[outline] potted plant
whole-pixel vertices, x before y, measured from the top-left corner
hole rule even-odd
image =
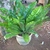
[[[33,2],[26,7],[26,6],[22,4],[20,0],[15,0],[15,4],[13,6],[10,10],[8,10],[5,8],[0,8],[0,16],[3,20],[3,22],[0,22],[0,26],[3,26],[6,30],[8,33],[4,36],[5,40],[13,37],[14,36],[16,36],[16,38],[19,44],[21,45],[25,45],[29,44],[29,43],[31,39],[32,34],[37,34],[34,30],[35,27],[40,24],[47,18],[46,14],[48,13],[48,7],[47,9],[48,5],[46,6],[42,6],[36,7],[36,2]]]

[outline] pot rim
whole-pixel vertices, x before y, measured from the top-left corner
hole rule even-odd
[[[23,36],[17,35],[18,37],[22,37]],[[30,36],[34,35],[32,34],[28,35]]]

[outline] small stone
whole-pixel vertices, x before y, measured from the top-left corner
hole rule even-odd
[[[48,32],[49,33],[50,35],[50,32]]]
[[[37,34],[35,34],[35,37],[38,38],[40,36]]]
[[[49,50],[47,47],[46,50]]]
[[[41,45],[44,45],[44,41],[42,41]]]

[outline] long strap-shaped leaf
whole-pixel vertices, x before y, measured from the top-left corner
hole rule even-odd
[[[41,12],[40,11],[37,15],[36,13],[36,18],[35,16],[33,20],[36,21],[40,19],[40,21],[43,17],[44,19],[49,10],[47,9],[49,8],[46,8],[42,7]],[[43,15],[42,13],[43,11]]]
[[[5,21],[10,21],[9,16],[1,14],[0,13],[0,17]]]
[[[37,19],[34,21],[38,24],[40,23],[45,19],[49,17],[46,17],[46,15],[48,12],[49,11],[48,8],[44,8],[43,6],[41,13],[38,15],[37,15],[35,19]],[[43,11],[43,15],[42,13]]]
[[[30,28],[31,30],[32,25],[34,28],[35,23],[34,25],[34,21],[32,21],[26,24],[26,30],[27,32]]]
[[[20,0],[18,1],[16,0],[15,3],[14,8],[15,6],[16,11],[20,11],[19,12],[18,16],[19,14],[22,15],[25,9],[25,7],[21,2]],[[21,15],[21,17],[22,17],[22,16]]]
[[[0,26],[4,26],[5,27],[7,32],[9,32],[9,34],[7,34],[3,37],[6,39],[8,39],[14,36],[16,36],[16,35],[21,33],[19,29],[18,31],[18,28],[13,25],[12,27],[12,25],[10,26],[7,25],[7,23],[1,23],[0,21]]]
[[[29,41],[29,34],[25,33],[26,34],[22,34],[23,36],[24,41],[27,42]]]
[[[13,30],[13,29],[17,31],[18,30],[20,30],[18,26],[13,24],[9,22],[10,23],[6,22],[2,22],[4,23],[0,22],[0,26],[2,26],[6,28],[6,29],[10,29]]]
[[[20,27],[23,32],[24,30],[24,24],[20,22],[19,21],[19,20],[15,18],[14,17],[12,21],[11,18],[7,17],[9,16],[4,16],[0,15],[2,19],[4,19],[5,22],[6,20],[9,25],[11,23],[16,25],[17,27],[17,24],[19,28]],[[13,27],[12,25],[11,27]],[[5,26],[6,26],[6,25],[5,24]],[[8,27],[8,26],[7,25],[7,27]]]
[[[33,20],[42,10],[42,6],[35,8],[29,16],[28,15],[27,22],[28,22]]]
[[[12,17],[17,18],[16,14],[11,8],[8,12],[9,17],[12,18]]]
[[[33,35],[37,34],[36,31],[32,30],[34,29],[30,29],[29,28],[28,33],[35,34]]]
[[[32,3],[27,6],[29,7],[26,7],[25,12],[22,13],[24,13],[23,16],[25,17],[29,16],[29,15],[35,7],[36,6],[36,2],[32,2]]]
[[[0,16],[4,21],[9,22],[16,24],[20,22],[19,21],[18,19],[13,17],[11,18],[8,16],[0,14]],[[12,21],[12,19],[13,19],[13,20]]]
[[[49,9],[48,8],[50,5],[50,4],[47,5],[43,7],[41,6],[39,7],[34,9],[31,14],[32,15],[28,16],[27,21],[28,19],[33,20],[37,18],[38,20],[39,17],[43,17],[48,13]],[[43,11],[43,15],[42,13]]]
[[[5,40],[13,37],[17,35],[18,34],[20,34],[20,32],[15,31],[17,32],[12,32],[11,30],[11,33],[7,34],[4,36]]]
[[[7,14],[8,10],[5,8],[1,8],[0,6],[0,12],[4,14]]]

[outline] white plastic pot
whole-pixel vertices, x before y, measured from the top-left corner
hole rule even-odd
[[[22,36],[17,35],[16,38],[17,42],[21,45],[25,45],[29,44],[30,40],[31,42],[32,33],[29,37],[29,42],[25,42]]]

